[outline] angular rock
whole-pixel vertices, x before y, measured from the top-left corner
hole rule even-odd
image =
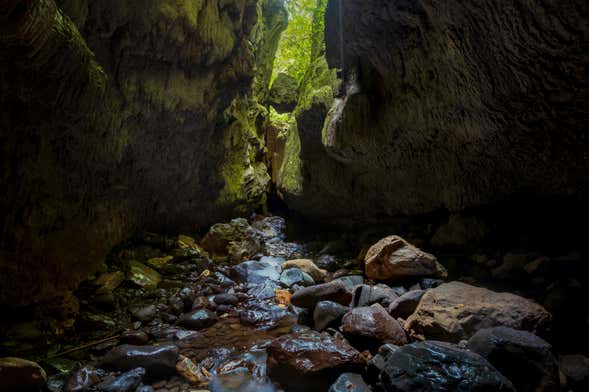
[[[294,316],[289,313],[288,310],[283,307],[263,301],[250,301],[240,313],[240,322],[244,325],[253,326],[262,329],[273,329],[280,325],[288,325],[294,323]]]
[[[330,387],[329,392],[371,392],[370,387],[366,383],[360,374],[350,373],[345,373],[338,377],[338,378],[334,384]]]
[[[526,330],[541,335],[549,329],[552,317],[542,306],[532,301],[519,296],[508,293],[500,293],[459,282],[451,282],[427,291],[422,298],[415,312],[408,318],[405,328],[411,336],[417,339],[432,339],[457,343],[462,340],[468,339],[479,330],[496,326],[505,326],[517,329]]]
[[[290,268],[283,271],[280,277],[280,282],[286,286],[290,287],[296,284],[304,286],[311,286],[315,284],[315,282],[311,276],[298,268]]]
[[[318,302],[325,301],[332,301],[344,305],[349,305],[352,298],[352,293],[349,291],[347,286],[341,282],[337,281],[333,281],[329,283],[326,283],[304,288],[295,292],[291,299],[293,305],[305,308],[313,308]]]
[[[377,285],[373,286],[369,285],[362,285],[355,288],[351,305],[353,307],[360,307],[369,306],[376,303],[380,303],[383,307],[388,307],[392,302],[398,298],[398,296],[394,290],[385,285]]]
[[[141,383],[146,373],[145,369],[139,367],[124,373],[117,377],[111,380],[106,380],[95,386],[96,390],[103,392],[128,392],[135,391],[136,389]]]
[[[310,275],[316,282],[320,282],[324,280],[327,274],[327,271],[320,269],[312,260],[308,259],[297,259],[293,260],[289,260],[282,264],[282,271],[286,270],[290,268],[298,268]]]
[[[253,284],[264,284],[269,281],[278,282],[280,278],[281,268],[278,263],[266,260],[255,261],[254,260],[242,262],[231,269],[231,277],[238,281]]]
[[[563,355],[560,359],[560,369],[566,378],[566,387],[576,392],[589,390],[589,358],[582,355]]]
[[[359,370],[365,363],[361,354],[344,340],[333,337],[327,334],[320,334],[313,331],[299,334],[285,335],[273,340],[268,348],[270,377],[281,384],[281,386],[290,391],[325,391],[341,372]]]
[[[413,290],[404,294],[400,297],[393,301],[388,308],[388,311],[391,316],[395,318],[400,318],[407,319],[414,312],[418,305],[425,292],[424,290]]]
[[[447,273],[444,267],[440,264],[434,256],[415,247],[400,237],[396,236],[390,236],[381,240],[372,246],[368,251],[364,259],[366,276],[371,279],[382,281],[388,281],[408,278],[431,277],[447,278]]]
[[[227,247],[231,243],[229,242],[238,241],[244,237],[246,232],[250,226],[246,220],[242,218],[237,218],[228,223],[219,223],[212,226],[202,240],[201,245],[213,258],[222,257],[226,257],[228,253]]]
[[[148,322],[152,320],[156,317],[157,311],[157,306],[152,304],[142,308],[136,309],[135,309],[131,312],[134,318],[140,321],[144,322]]]
[[[12,357],[6,357],[4,358],[0,358],[0,391],[11,391],[33,389],[37,389],[43,386],[47,381],[47,376],[44,370],[37,363],[24,359]]]
[[[97,286],[96,293],[99,294],[105,294],[110,293],[116,289],[123,282],[125,278],[125,274],[121,271],[114,271],[116,272],[107,273],[100,275],[96,280],[91,283]]]
[[[128,275],[128,279],[139,287],[147,289],[155,289],[161,281],[161,276],[158,272],[147,266],[135,260],[130,260],[128,263],[129,270]]]
[[[427,291],[422,298],[414,313],[407,320],[405,328],[411,336],[417,339],[432,339],[456,343],[468,339],[478,331],[482,329],[498,326],[504,326],[529,331],[540,335],[550,329],[552,317],[542,306],[528,299],[510,293],[499,293],[486,289],[459,282],[451,282]]]
[[[215,313],[208,309],[198,309],[182,315],[177,324],[188,329],[195,330],[200,330],[209,327],[213,325],[218,321],[217,317]]]
[[[174,256],[164,256],[162,257],[152,258],[147,260],[146,263],[147,264],[151,267],[158,269],[158,270],[164,267],[174,259]]]
[[[216,295],[213,298],[213,302],[218,305],[236,305],[239,301],[239,300],[236,295],[232,294],[224,293]]]
[[[109,369],[121,370],[122,371],[132,370],[138,367],[144,368],[150,377],[164,377],[173,374],[179,354],[179,349],[176,345],[168,344],[158,346],[144,346],[122,345],[114,348],[105,355],[100,362],[102,367]]]
[[[489,361],[492,365],[512,382],[518,392],[558,392],[560,388],[559,368],[558,362],[553,354],[551,345],[542,339],[528,332],[515,330],[507,327],[496,327],[488,329],[480,330],[470,338],[467,345],[468,349],[480,355]]]
[[[296,106],[298,95],[298,83],[296,79],[287,73],[281,72],[276,77],[272,84],[270,91],[269,90],[268,104],[272,105],[278,113],[285,113],[292,112]]]
[[[329,301],[323,301],[318,303],[315,307],[313,314],[314,326],[318,331],[322,331],[329,327],[334,327],[339,324],[342,318],[349,310],[349,306],[344,306],[335,302]]]
[[[279,216],[270,216],[256,221],[252,223],[252,227],[258,231],[264,240],[268,240],[277,239],[284,241],[286,238],[285,230],[286,232],[286,220]]]
[[[448,343],[429,341],[410,344],[399,348],[393,352],[387,357],[385,366],[380,376],[385,390],[400,392],[429,391],[466,391],[489,392],[516,392],[512,383],[500,373],[486,360],[477,354]]]
[[[391,343],[397,345],[402,345],[407,343],[407,338],[405,332],[400,324],[388,314],[388,312],[378,303],[368,307],[363,307],[355,308],[343,316],[341,329],[345,336],[360,342],[364,346],[370,347],[379,346],[386,343]]]

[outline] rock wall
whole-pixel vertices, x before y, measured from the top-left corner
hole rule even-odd
[[[145,1],[13,0],[0,4],[0,133],[2,170],[0,212],[3,230],[0,239],[0,303],[29,303],[72,288],[101,265],[112,246],[137,229],[165,230],[169,228],[190,230],[232,215],[249,212],[264,200],[269,177],[263,162],[263,139],[254,127],[257,116],[248,109],[256,104],[251,92],[258,66],[267,73],[268,59],[273,57],[281,23],[286,23],[283,0],[149,0]],[[263,22],[277,20],[272,35],[265,33]],[[258,90],[268,89],[261,81]]]
[[[327,59],[330,66],[343,69],[343,84],[333,105],[319,102],[297,116],[298,133],[286,150],[296,152],[285,159],[284,172],[300,166],[300,176],[282,186],[282,191],[289,206],[308,215],[329,220],[382,221],[393,215],[426,213],[441,209],[455,211],[502,202],[564,196],[586,197],[589,184],[589,135],[585,126],[589,110],[586,43],[589,36],[587,3],[579,0],[556,2],[544,0],[506,2],[497,0],[470,2],[426,0],[330,0],[326,16]]]

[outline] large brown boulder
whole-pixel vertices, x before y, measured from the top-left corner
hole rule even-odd
[[[325,391],[338,375],[345,371],[359,370],[366,362],[359,352],[343,339],[333,337],[325,333],[310,332],[306,333],[281,336],[273,341],[268,348],[270,377],[279,382],[290,391]]]
[[[415,312],[409,317],[405,326],[406,331],[413,337],[417,339],[431,339],[457,343],[474,335],[478,330],[498,326],[505,326],[521,330],[526,330],[540,335],[546,332],[550,328],[552,316],[540,305],[532,301],[510,293],[500,293],[459,282],[451,282],[427,291],[422,298]]]
[[[417,248],[398,236],[390,236],[381,240],[372,246],[368,251],[364,259],[366,276],[371,279],[382,281],[388,281],[406,278],[429,277],[434,277],[443,278],[447,277],[447,272],[443,266],[437,261],[436,257]]]
[[[35,390],[44,386],[47,380],[47,376],[45,372],[37,363],[19,358],[8,357],[4,358],[0,358],[0,391]]]
[[[391,343],[397,345],[402,345],[407,343],[406,334],[399,322],[390,316],[389,314],[380,304],[376,303],[371,306],[355,308],[345,315],[342,320],[342,332],[348,337],[368,347],[373,346],[376,342],[377,346],[387,343]]]

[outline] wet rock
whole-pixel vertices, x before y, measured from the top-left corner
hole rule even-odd
[[[97,391],[106,392],[127,392],[134,391],[141,383],[146,373],[145,369],[139,367],[124,373],[117,377],[111,380],[106,380],[98,384],[94,387]]]
[[[265,300],[270,299],[275,297],[275,292],[279,289],[279,285],[273,281],[268,281],[259,285],[255,285],[250,289],[248,290],[248,294],[256,299],[261,300]]]
[[[440,264],[434,256],[415,247],[400,237],[396,236],[390,236],[381,240],[369,249],[364,259],[366,276],[371,279],[382,281],[389,281],[407,278],[432,277],[447,278],[447,273],[444,267]]]
[[[429,341],[406,345],[397,349],[388,356],[383,370],[380,377],[386,391],[410,392],[419,391],[450,391],[515,392],[515,389],[510,381],[502,375],[486,360],[477,354],[448,343]]]
[[[380,374],[384,369],[389,356],[400,347],[392,344],[386,344],[379,347],[377,354],[370,359],[367,364],[367,376],[369,380],[374,380],[378,381],[379,390],[382,390],[382,386],[380,383]]]
[[[131,312],[133,317],[138,320],[144,322],[148,322],[154,319],[156,316],[158,310],[156,306],[157,305],[150,305],[137,309],[133,309]]]
[[[370,348],[379,346],[385,343],[391,343],[397,345],[402,345],[407,343],[406,335],[401,325],[393,318],[388,313],[379,303],[366,307],[361,307],[353,309],[343,316],[341,329],[344,335],[355,341],[359,341],[362,346]]]
[[[324,301],[332,301],[346,306],[350,304],[352,298],[352,294],[344,283],[337,281],[333,281],[331,282],[304,288],[295,292],[291,299],[292,304],[299,307],[312,308],[319,302]]]
[[[185,379],[191,383],[198,385],[205,383],[209,381],[209,377],[203,373],[201,369],[189,358],[184,356],[180,356],[178,363],[176,365],[176,369],[179,374]]]
[[[232,278],[238,281],[253,284],[263,284],[269,281],[279,282],[281,271],[280,265],[278,263],[266,260],[257,261],[253,260],[240,263],[232,268],[230,273]]]
[[[318,331],[322,331],[329,327],[333,327],[339,325],[343,316],[349,311],[349,307],[330,301],[323,301],[318,303],[315,307],[313,314],[314,326]]]
[[[268,348],[269,362],[269,370],[271,379],[279,382],[281,386],[290,391],[325,391],[335,380],[338,375],[345,371],[352,371],[357,370],[363,366],[365,362],[361,354],[344,340],[333,337],[327,334],[320,334],[313,331],[299,334],[285,335],[272,341]]]
[[[106,273],[99,276],[96,280],[91,283],[97,287],[96,292],[98,294],[107,294],[112,292],[121,285],[125,278],[125,274],[121,271],[116,271],[114,272]]]
[[[335,278],[333,281],[338,281],[344,284],[351,294],[358,285],[362,285],[364,282],[364,277],[361,275],[346,275],[348,276],[343,276]]]
[[[457,343],[461,340],[467,340],[479,330],[496,326],[506,326],[516,329],[526,330],[541,335],[550,328],[551,316],[542,306],[530,300],[508,293],[500,293],[459,282],[451,282],[427,291],[422,298],[415,312],[408,318],[405,328],[412,336],[418,339],[433,339]]]
[[[275,328],[281,325],[294,323],[294,316],[290,314],[286,308],[263,301],[251,301],[246,304],[244,309],[240,313],[240,320],[241,324],[267,330]]]
[[[308,259],[297,259],[293,260],[289,260],[282,264],[282,271],[292,268],[297,268],[308,274],[312,277],[315,282],[320,282],[324,280],[327,274],[327,271],[320,269],[312,260]]]
[[[404,294],[400,297],[393,301],[388,308],[388,311],[391,316],[395,318],[400,318],[407,319],[414,312],[418,305],[425,292],[424,290],[413,290]]]
[[[202,254],[203,249],[197,244],[194,238],[187,235],[186,235],[180,234],[177,239],[176,246],[180,249],[184,249],[193,250],[197,252],[198,254]]]
[[[310,286],[315,284],[315,282],[311,276],[298,268],[290,268],[283,271],[280,277],[280,282],[286,286],[290,287],[296,284],[303,286]]]
[[[129,270],[128,275],[128,279],[139,287],[147,289],[154,289],[158,286],[161,281],[161,276],[158,272],[147,266],[135,260],[130,260],[128,263]]]
[[[236,295],[232,294],[224,293],[222,294],[218,294],[213,297],[213,302],[214,302],[218,305],[236,305],[239,301],[239,300]]]
[[[345,373],[338,377],[338,378],[334,384],[330,387],[329,392],[370,392],[371,390],[369,386],[365,382],[361,375],[353,373]]]
[[[137,331],[129,330],[123,332],[120,337],[119,342],[123,344],[138,345],[143,345],[148,343],[150,337],[146,333],[142,331]]]
[[[383,307],[388,307],[392,302],[398,298],[398,296],[394,290],[385,285],[378,285],[374,286],[366,285],[360,285],[355,288],[351,304],[352,307],[360,307],[369,306],[376,303],[380,303]]]
[[[507,327],[496,327],[479,331],[469,339],[467,348],[487,359],[492,365],[513,383],[518,392],[556,392],[560,390],[560,383],[558,362],[552,353],[552,346],[542,339],[528,332],[515,330]]]
[[[273,240],[266,242],[265,247],[266,248],[265,253],[273,257],[278,257],[286,259],[291,259],[300,258],[305,255],[305,250],[303,246],[297,243],[289,242],[285,242],[278,240]]]
[[[218,321],[217,317],[215,313],[207,309],[198,309],[182,315],[178,323],[181,326],[193,330],[200,330],[209,327],[213,325]]]
[[[566,378],[566,387],[575,392],[589,390],[589,358],[582,355],[564,355],[560,357],[560,369]]]
[[[107,373],[103,370],[99,369],[95,369],[88,367],[83,367],[71,376],[67,382],[65,388],[65,392],[79,392],[87,390],[90,386],[94,385],[100,381]]]
[[[122,345],[115,348],[108,352],[103,358],[100,365],[105,368],[125,371],[134,369],[138,367],[144,368],[150,377],[164,377],[174,373],[179,353],[179,349],[176,345],[167,344],[159,346],[144,346]]]
[[[37,389],[45,385],[47,378],[45,371],[36,363],[28,360],[12,357],[7,357],[3,358],[0,358],[0,391],[14,391],[24,389]]]

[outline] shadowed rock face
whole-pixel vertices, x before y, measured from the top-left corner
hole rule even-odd
[[[584,44],[588,39],[586,2],[579,0],[556,2],[539,0],[505,3],[498,0],[471,2],[424,0],[330,0],[326,17],[327,60],[330,66],[344,69],[345,81],[323,128],[322,116],[327,110],[318,107],[298,116],[302,181],[299,194],[284,193],[289,205],[308,214],[320,217],[337,217],[363,221],[401,214],[420,214],[443,208],[457,210],[509,200],[560,195],[586,195],[589,177],[588,152],[589,135],[584,124],[589,110],[587,65]]]
[[[136,229],[192,228],[251,210],[264,199],[269,177],[262,158],[263,140],[255,129],[264,113],[247,110],[256,64],[264,75],[258,75],[262,86],[272,67],[255,61],[271,61],[274,54],[260,53],[274,50],[287,19],[282,0],[128,1],[13,0],[0,5],[0,131],[2,166],[0,212],[3,230],[0,239],[0,303],[29,303],[74,286],[101,263],[109,249]]]

